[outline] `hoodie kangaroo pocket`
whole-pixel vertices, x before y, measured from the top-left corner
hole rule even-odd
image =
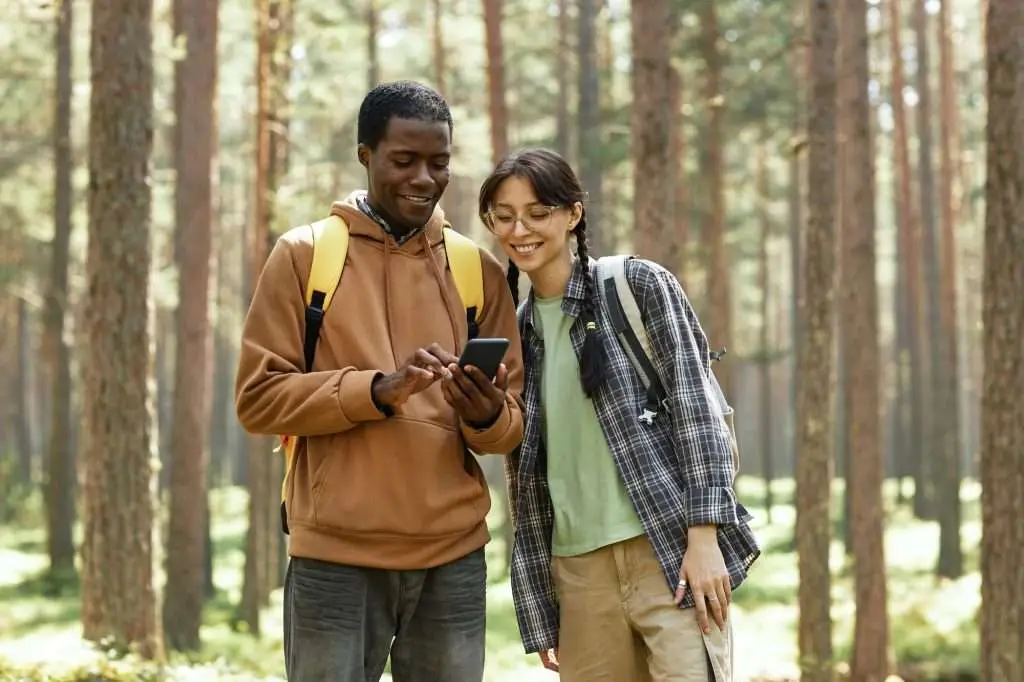
[[[313,500],[315,525],[338,532],[424,536],[442,536],[464,532],[481,522],[489,509],[489,496],[479,468],[466,451],[459,432],[432,423],[398,417],[379,423],[370,423],[331,439],[330,452],[314,475]]]

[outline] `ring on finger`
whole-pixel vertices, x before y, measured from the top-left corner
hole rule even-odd
[[[717,596],[713,595],[707,595],[706,598],[709,602],[716,602],[717,600]]]
[[[686,588],[687,584],[687,580],[679,580],[678,585],[679,588]]]

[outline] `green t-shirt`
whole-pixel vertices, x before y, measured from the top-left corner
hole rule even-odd
[[[640,520],[628,496],[599,422],[593,402],[584,394],[580,381],[578,360],[570,339],[570,330],[574,320],[561,311],[562,297],[545,299],[535,298],[535,326],[544,343],[541,389],[543,425],[547,456],[547,477],[554,514],[552,553],[556,556],[574,556],[641,535],[644,531]]]

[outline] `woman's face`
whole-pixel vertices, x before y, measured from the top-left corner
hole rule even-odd
[[[551,263],[568,257],[567,244],[569,235],[577,223],[583,208],[578,204],[568,207],[548,206],[539,201],[533,187],[527,179],[511,176],[503,181],[496,190],[491,210],[485,217],[488,227],[496,237],[509,258],[521,272],[528,274],[542,270]]]

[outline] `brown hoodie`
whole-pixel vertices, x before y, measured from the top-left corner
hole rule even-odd
[[[253,434],[299,434],[293,465],[285,485],[291,555],[383,569],[422,569],[448,562],[483,546],[490,539],[485,519],[490,507],[489,491],[481,471],[467,447],[478,453],[507,454],[522,440],[522,356],[513,301],[499,262],[482,248],[485,305],[478,319],[481,337],[506,337],[512,342],[504,361],[510,373],[506,403],[495,424],[481,431],[462,423],[443,397],[439,382],[411,398],[388,418],[374,406],[370,384],[376,374],[393,372],[418,349],[435,342],[458,356],[467,336],[466,315],[447,264],[442,239],[443,212],[438,207],[423,231],[398,248],[354,203],[354,194],[330,209],[348,222],[351,237],[345,270],[323,324],[312,372],[303,373],[304,293],[312,258],[310,226],[295,227],[278,240],[263,269],[244,324],[236,384],[236,410],[241,424]]]

